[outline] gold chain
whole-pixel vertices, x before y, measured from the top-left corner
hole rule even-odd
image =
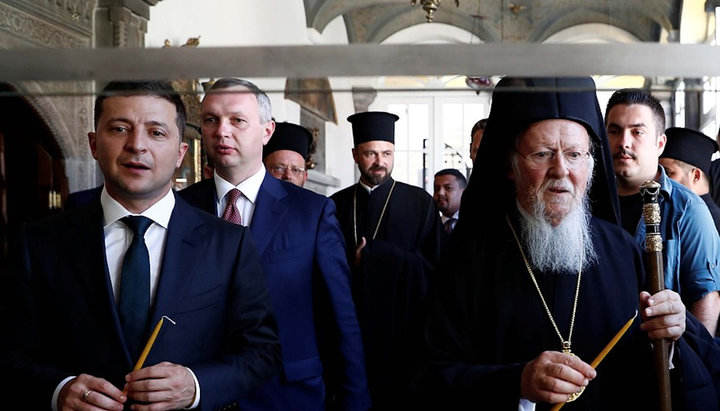
[[[508,215],[506,215],[506,220],[511,230],[519,249],[525,265],[533,283],[539,295],[543,305],[553,327],[561,341],[562,348],[562,352],[569,354],[572,354],[571,349],[571,342],[574,325],[576,311],[579,295],[580,284],[581,280],[582,266],[579,267],[578,272],[578,276],[570,324],[568,337],[567,341],[563,338],[559,330],[537,282],[527,258],[524,252],[518,237],[509,219]]]
[[[377,234],[391,196],[393,192],[396,182],[394,179],[390,190],[383,207],[378,221],[372,237],[373,241],[375,239]],[[358,183],[355,188],[353,202],[353,220],[354,236],[356,248],[360,244],[358,243],[357,230],[357,204],[357,188],[360,184]]]

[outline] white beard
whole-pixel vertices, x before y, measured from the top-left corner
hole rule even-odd
[[[597,261],[597,255],[595,251],[590,233],[590,221],[591,215],[588,211],[587,200],[578,202],[559,224],[554,227],[546,220],[543,201],[537,201],[533,206],[532,214],[525,211],[520,204],[517,204],[522,228],[521,237],[526,248],[531,265],[540,271],[552,271],[577,274],[579,269]]]

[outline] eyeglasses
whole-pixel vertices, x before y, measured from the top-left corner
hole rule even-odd
[[[276,165],[272,165],[268,166],[269,169],[273,174],[284,175],[287,170],[291,171],[292,174],[299,176],[305,173],[306,169],[294,166],[288,166],[280,164]]]
[[[590,153],[586,151],[571,150],[559,152],[558,151],[546,150],[535,152],[525,155],[516,150],[516,152],[533,166],[537,168],[543,168],[548,167],[556,162],[558,158],[558,155],[561,155],[565,161],[568,167],[576,167],[585,163],[590,157]]]

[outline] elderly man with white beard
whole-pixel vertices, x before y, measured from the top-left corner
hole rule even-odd
[[[586,78],[505,78],[497,85],[477,164],[462,200],[461,214],[443,270],[437,274],[425,337],[431,361],[417,378],[417,392],[427,394],[425,403],[437,409],[541,410],[572,399],[568,409],[595,410],[620,409],[657,409],[657,393],[651,353],[652,341],[663,337],[673,342],[672,396],[674,409],[718,409],[720,349],[702,325],[687,312],[678,294],[667,289],[651,296],[646,290],[642,254],[636,242],[619,225],[619,209],[610,153],[592,79]],[[639,315],[613,349],[596,368],[590,365],[611,339],[639,311]]]

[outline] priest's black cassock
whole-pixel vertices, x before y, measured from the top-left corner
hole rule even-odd
[[[399,402],[406,402],[408,380],[417,366],[424,313],[423,306],[431,273],[439,257],[440,244],[443,234],[438,211],[430,195],[420,188],[397,182],[391,178],[378,186],[370,193],[358,183],[331,196],[337,207],[337,214],[346,242],[348,261],[352,271],[352,289],[364,342],[369,386],[375,409],[395,409]],[[355,263],[355,250],[363,236],[366,240],[359,268]]]
[[[618,224],[619,211],[610,154],[592,79],[518,79],[506,78],[499,83],[494,93],[490,116],[471,179],[462,201],[460,219],[453,236],[449,254],[438,277],[425,336],[432,365],[419,379],[420,392],[426,392],[428,409],[518,410],[521,374],[525,365],[546,350],[561,351],[561,340],[552,326],[505,218],[510,218],[516,232],[520,232],[513,182],[506,178],[507,160],[515,136],[532,123],[547,119],[566,119],[580,123],[587,129],[594,147],[594,180],[590,189],[591,233],[598,260],[583,268],[572,339],[572,352],[589,364],[639,307],[638,294],[645,286],[643,256],[636,243]],[[564,406],[563,410],[658,409],[650,341],[640,327],[640,314],[617,345],[597,368],[597,377],[591,381],[579,399]],[[672,379],[674,410],[718,410],[720,349],[702,325],[688,313],[686,333],[674,344]],[[567,339],[578,274],[535,271],[535,277],[561,334]],[[537,411],[549,409],[551,404],[536,404]]]

